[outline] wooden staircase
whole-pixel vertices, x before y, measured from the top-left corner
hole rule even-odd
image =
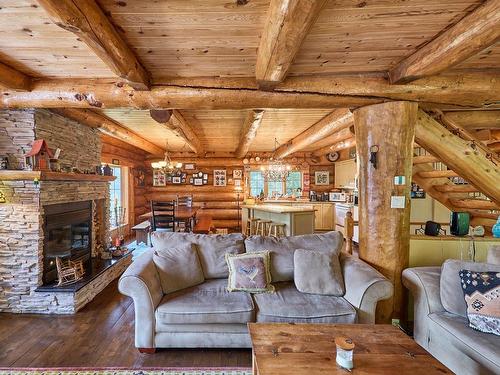
[[[468,212],[471,216],[471,225],[475,226],[480,225],[484,226],[487,231],[491,231],[491,227],[495,224],[497,218],[500,214],[500,206],[488,198],[478,189],[464,180],[454,171],[447,169],[447,166],[438,161],[422,163],[422,160],[426,160],[430,157],[435,159],[422,148],[418,147],[415,152],[413,167],[413,181],[424,189],[430,196],[438,201],[452,211]]]

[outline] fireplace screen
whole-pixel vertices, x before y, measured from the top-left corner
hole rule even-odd
[[[88,201],[68,204],[63,204],[44,206],[45,216],[44,262],[43,283],[48,285],[57,279],[56,258],[70,259],[74,261],[81,260],[86,264],[86,268],[90,267],[92,228],[92,202]]]

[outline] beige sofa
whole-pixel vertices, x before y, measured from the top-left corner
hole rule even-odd
[[[250,348],[251,344],[247,329],[248,322],[350,323],[373,323],[377,301],[391,297],[393,290],[392,284],[372,267],[355,257],[342,254],[340,258],[346,293],[343,297],[300,293],[295,287],[293,280],[293,251],[298,248],[339,252],[344,240],[339,232],[292,237],[276,238],[254,236],[246,238],[242,234],[219,235],[203,235],[180,233],[157,232],[152,235],[153,246],[170,246],[187,241],[196,244],[206,281],[199,285],[168,294],[163,294],[157,269],[152,259],[154,248],[139,256],[122,276],[119,282],[120,292],[133,298],[135,310],[135,345],[141,352],[153,352],[155,348],[196,348],[200,347],[215,348]],[[225,252],[240,253],[247,251],[258,251],[264,249],[271,250],[271,268],[273,280],[284,280],[275,283],[276,293],[252,294],[241,292],[230,292],[226,290],[228,273],[224,258]]]
[[[469,269],[475,271],[500,271],[500,265],[491,263],[477,263],[448,260],[440,267],[424,267],[410,268],[403,271],[403,283],[412,293],[414,300],[414,338],[416,342],[455,373],[467,375],[484,374],[500,374],[500,337],[487,333],[477,331],[469,327],[466,315],[466,304],[461,290],[459,274],[459,269]],[[487,261],[496,262],[500,259],[498,251],[495,257],[491,250]]]

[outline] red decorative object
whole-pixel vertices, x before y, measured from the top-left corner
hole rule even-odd
[[[50,171],[50,159],[54,157],[53,153],[49,148],[45,140],[41,139],[42,140],[36,140],[33,142],[31,151],[26,155],[27,159],[27,164],[31,165],[33,170],[46,171]]]

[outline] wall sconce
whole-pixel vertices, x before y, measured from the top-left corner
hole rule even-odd
[[[0,203],[6,203],[6,198],[3,192],[1,190],[0,192]]]

